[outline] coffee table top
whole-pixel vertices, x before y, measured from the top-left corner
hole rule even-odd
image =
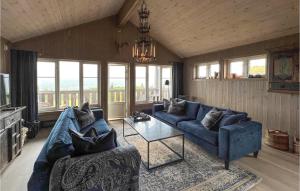
[[[133,128],[137,131],[137,133],[141,135],[145,140],[149,142],[156,141],[160,140],[177,136],[183,135],[184,133],[165,123],[157,119],[150,116],[151,118],[152,119],[148,121],[136,122],[132,122],[134,121],[130,118],[124,118],[124,122],[125,121]]]

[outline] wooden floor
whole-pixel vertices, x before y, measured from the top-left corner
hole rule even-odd
[[[233,163],[248,169],[252,172],[263,178],[263,180],[251,190],[256,191],[295,191],[299,190],[299,157],[290,153],[279,151],[264,145],[257,159],[252,157],[245,157]],[[37,138],[30,141],[25,145],[21,155],[14,160],[12,164],[8,166],[4,173],[1,175],[0,184],[1,191],[18,191],[27,190],[26,185],[32,172],[32,168],[37,156],[40,151],[49,132],[49,129],[42,129]],[[121,127],[121,122],[113,121],[115,127],[117,122],[119,123],[118,127]]]

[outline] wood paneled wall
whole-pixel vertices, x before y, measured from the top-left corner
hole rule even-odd
[[[101,62],[101,106],[107,113],[107,66],[108,62],[121,62],[130,63],[132,46],[137,36],[137,31],[135,26],[130,23],[121,28],[117,27],[117,20],[115,16],[112,16],[104,19],[84,24],[60,31],[22,41],[13,44],[13,48],[36,51],[39,53],[39,57],[44,58],[71,59],[80,60],[97,61]],[[171,61],[179,61],[178,57],[160,44],[157,42],[157,64],[167,64]],[[134,91],[130,91],[130,103],[134,103]],[[134,87],[134,78],[130,77],[130,87]],[[132,64],[129,68],[131,75],[134,74],[134,68]],[[124,44],[118,50],[117,43]],[[134,110],[134,104],[130,104],[130,110]]]
[[[7,40],[6,39],[1,37],[0,44],[1,44],[0,47],[1,47],[0,54],[0,59],[1,57],[0,62],[1,62],[0,65],[0,73],[9,73],[10,71],[10,51],[11,43]]]
[[[192,75],[194,67],[194,64],[209,61],[219,60],[222,65],[224,60],[224,59],[235,58],[263,54],[267,54],[267,50],[278,47],[298,46],[299,38],[299,34],[266,41],[212,53],[193,57],[185,59],[184,72],[185,77],[184,88],[185,94],[205,104],[226,108],[230,108],[235,110],[248,112],[251,118],[262,123],[264,130],[267,128],[274,129],[279,129],[288,132],[291,136],[298,135],[299,137],[299,94],[285,94],[268,92],[268,80],[266,79],[222,80],[194,80]],[[292,143],[292,139],[290,139],[290,146]]]

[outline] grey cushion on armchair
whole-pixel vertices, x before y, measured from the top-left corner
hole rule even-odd
[[[50,191],[87,190],[112,191],[135,191],[139,190],[139,171],[141,160],[140,154],[134,146],[126,146],[124,147],[118,147],[112,150],[94,154],[71,158],[69,157],[65,157],[57,160],[51,172],[49,188]]]

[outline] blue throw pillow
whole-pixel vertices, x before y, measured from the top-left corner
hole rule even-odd
[[[221,119],[219,123],[219,127],[230,125],[237,123],[245,119],[245,115],[243,114],[234,114],[232,115],[224,115],[222,119]]]
[[[200,107],[196,118],[198,121],[202,121],[205,116],[213,107],[208,106],[204,105],[200,105]]]
[[[89,154],[101,152],[105,151],[110,150],[117,147],[117,136],[116,131],[112,128],[109,133],[102,134],[95,137],[86,137],[79,133],[70,129],[69,132],[72,138],[73,145],[75,149],[74,154],[75,156]]]

